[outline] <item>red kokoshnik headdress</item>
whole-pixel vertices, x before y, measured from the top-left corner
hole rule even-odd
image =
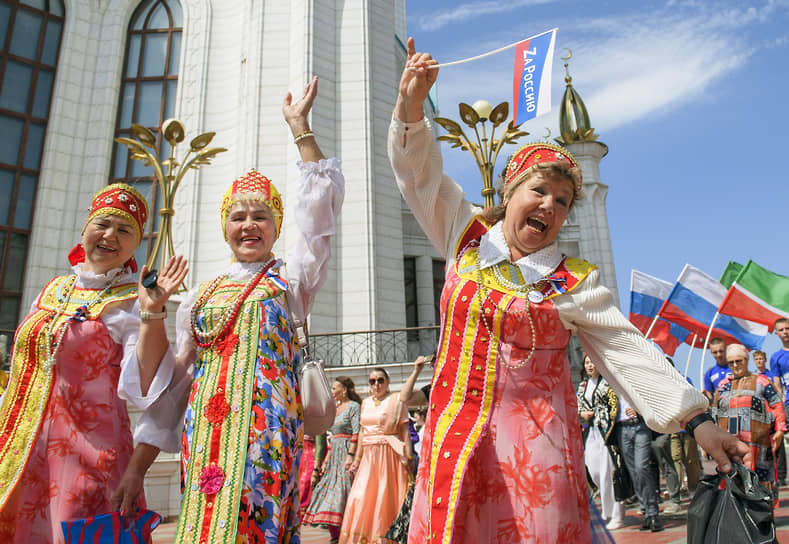
[[[231,209],[236,202],[247,201],[259,202],[267,206],[272,212],[274,216],[277,237],[279,236],[284,213],[283,204],[280,194],[272,182],[253,168],[246,174],[240,177],[233,182],[224,195],[221,205],[221,220],[223,233],[226,239],[226,221]]]
[[[560,162],[566,162],[570,168],[577,168],[579,171],[579,180],[575,188],[576,194],[580,194],[581,189],[580,172],[580,168],[578,162],[565,148],[544,142],[526,144],[518,150],[507,165],[504,182],[505,186],[529,174],[533,166],[543,163]]]
[[[141,240],[148,217],[148,205],[146,199],[135,189],[126,183],[116,183],[107,186],[98,191],[92,198],[88,216],[82,230],[83,234],[90,221],[99,216],[112,215],[122,218],[130,223],[135,230],[137,245]],[[69,262],[74,265],[85,261],[85,253],[81,244],[77,244],[69,254]],[[137,263],[133,257],[124,265],[130,267],[133,273],[137,271]]]

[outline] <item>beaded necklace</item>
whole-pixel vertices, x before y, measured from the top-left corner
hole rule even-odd
[[[63,338],[70,324],[75,321],[84,322],[87,318],[89,309],[103,300],[109,293],[122,274],[120,272],[110,281],[106,287],[91,300],[77,308],[74,312],[59,328],[53,338],[53,331],[59,318],[63,315],[72,295],[77,283],[77,275],[69,276],[67,286],[64,285],[65,297],[58,296],[59,305],[54,314],[44,327],[45,337],[44,353],[46,355],[43,366],[45,373],[50,374],[56,363],[56,356],[62,344]]]
[[[233,325],[242,304],[267,272],[275,263],[273,256],[264,265],[260,272],[248,281],[243,291],[237,298],[230,313],[224,312],[216,324],[210,329],[205,331],[200,329],[197,320],[197,313],[208,300],[221,282],[228,277],[226,273],[215,278],[193,306],[191,312],[191,324],[193,337],[197,345],[202,348],[209,348],[220,338],[224,336]]]
[[[504,361],[504,365],[509,369],[514,370],[522,367],[532,359],[536,348],[536,330],[533,323],[530,307],[532,302],[538,303],[545,299],[540,291],[546,280],[542,279],[533,284],[525,284],[515,283],[505,278],[499,269],[498,264],[492,267],[497,280],[506,287],[516,292],[516,296],[524,299],[525,309],[520,311],[514,312],[502,307],[490,297],[491,289],[484,286],[482,279],[482,268],[478,252],[476,258],[478,289],[477,294],[481,311],[483,309],[485,299],[489,299],[496,310],[500,311],[502,315],[506,313],[517,316],[526,313],[531,333],[531,347],[528,357],[515,365],[511,365]],[[488,333],[490,339],[493,335],[483,315],[480,320]],[[531,295],[536,292],[540,297]],[[484,298],[482,293],[487,288]],[[497,317],[494,313],[493,320]]]

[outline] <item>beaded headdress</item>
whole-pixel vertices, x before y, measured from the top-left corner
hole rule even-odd
[[[148,205],[146,199],[135,189],[129,185],[122,183],[116,183],[105,187],[96,193],[92,199],[89,213],[82,230],[83,234],[88,224],[95,218],[106,215],[113,215],[124,219],[130,223],[135,230],[137,243],[140,244],[148,216]],[[80,242],[72,248],[68,255],[69,261],[72,266],[85,262],[85,250]],[[133,256],[123,265],[130,268],[134,274],[137,270],[137,263]]]
[[[533,166],[540,163],[563,162],[568,163],[570,168],[580,168],[578,163],[568,150],[559,146],[543,142],[526,144],[517,151],[508,164],[504,176],[504,184],[506,186],[523,177],[530,173]],[[581,188],[580,173],[579,169],[579,177],[575,189],[576,194],[580,194]]]
[[[99,216],[108,215],[114,215],[123,218],[131,223],[135,230],[138,243],[141,239],[148,217],[148,205],[146,199],[135,189],[129,185],[122,183],[115,183],[103,188],[95,194],[92,200],[88,216],[83,227],[83,232],[90,221]]]
[[[272,212],[274,216],[276,232],[278,238],[283,218],[283,204],[280,194],[272,182],[253,168],[246,174],[240,177],[233,182],[224,195],[221,205],[221,219],[223,234],[226,238],[226,224],[227,218],[233,205],[242,201],[255,201],[265,204]]]

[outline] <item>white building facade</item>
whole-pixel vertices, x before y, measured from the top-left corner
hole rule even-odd
[[[346,181],[346,195],[327,281],[313,308],[310,325],[314,334],[436,325],[444,262],[423,234],[398,193],[386,153],[387,130],[405,57],[406,0],[0,0],[0,190],[0,356],[39,290],[53,277],[69,272],[67,253],[79,240],[91,195],[112,181],[134,183],[151,201],[149,233],[136,257],[143,262],[158,224],[158,196],[151,169],[129,159],[125,149],[112,139],[129,135],[132,121],[158,131],[162,121],[173,116],[185,123],[187,140],[206,131],[217,132],[211,145],[228,148],[213,163],[187,175],[175,198],[174,234],[176,252],[189,258],[188,286],[212,278],[230,262],[231,254],[222,237],[218,210],[222,195],[232,181],[254,167],[277,184],[287,208],[282,235],[274,251],[283,257],[294,240],[288,227],[289,192],[296,189],[298,153],[280,111],[286,92],[300,93],[313,74],[319,75],[319,94],[312,113],[312,127],[326,156],[339,156]],[[602,265],[604,282],[617,294],[605,208],[606,186],[600,180],[598,163],[608,149],[597,141],[569,145],[584,167],[587,197],[573,212],[559,239],[564,250]],[[152,472],[160,476],[157,509],[168,515],[177,513],[177,462],[165,457]],[[428,102],[427,115],[436,113]]]

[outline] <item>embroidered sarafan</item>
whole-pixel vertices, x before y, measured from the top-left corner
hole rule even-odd
[[[179,543],[235,543],[237,536],[250,542],[299,542],[298,470],[303,438],[302,412],[294,370],[299,364],[299,351],[291,330],[283,298],[288,285],[274,273],[268,273],[252,291],[242,305],[231,331],[206,348],[198,350],[182,441],[182,454],[184,494],[176,539]],[[246,283],[224,278],[194,314],[203,331],[212,328],[243,291]],[[201,296],[209,283],[201,286]]]
[[[571,335],[560,322],[552,298],[575,289],[594,267],[582,260],[564,258],[553,273],[535,286],[542,296],[542,302],[534,303],[506,286],[519,280],[517,268],[508,263],[498,263],[498,274],[489,267],[479,271],[477,254],[479,239],[491,226],[480,218],[474,218],[460,238],[442,295],[442,330],[422,451],[409,540],[442,543],[472,541],[467,535],[484,535],[492,541],[528,541],[545,532],[581,538],[589,532],[589,516],[582,464],[580,430],[577,422],[575,393],[567,377],[569,370],[565,351]],[[520,367],[516,363],[529,357],[533,350],[533,358]],[[529,328],[528,311],[532,312],[533,333]]]

